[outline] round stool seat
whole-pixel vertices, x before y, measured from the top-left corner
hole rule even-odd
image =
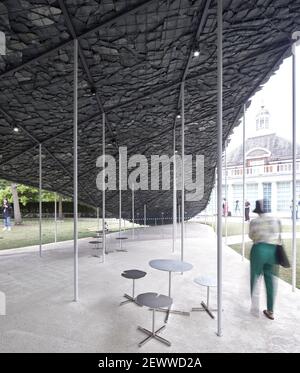
[[[102,241],[89,241],[90,244],[97,244],[102,243]]]
[[[137,296],[136,301],[140,305],[155,309],[168,307],[172,305],[173,299],[165,295],[159,295],[156,293],[149,292],[147,293],[143,293]]]
[[[197,284],[202,286],[211,287],[215,287],[217,286],[217,282],[215,278],[214,277],[206,276],[200,276],[196,278],[195,277],[194,282]]]
[[[146,272],[139,270],[134,269],[132,270],[128,270],[124,271],[121,275],[122,276],[129,279],[139,279],[145,276],[146,274]]]

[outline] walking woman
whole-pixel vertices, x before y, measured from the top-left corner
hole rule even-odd
[[[280,240],[281,224],[279,220],[264,213],[264,205],[262,200],[256,201],[256,208],[252,211],[260,216],[250,221],[249,236],[253,243],[250,254],[250,279],[252,302],[252,307],[254,304],[254,296],[257,291],[256,287],[257,287],[259,278],[263,275],[266,288],[267,300],[267,310],[262,311],[268,319],[274,320],[274,301],[276,290],[275,276],[278,274],[278,267],[276,257],[276,246]]]

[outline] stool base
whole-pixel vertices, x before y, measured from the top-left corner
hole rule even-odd
[[[139,305],[136,301],[136,299],[131,296],[127,294],[124,294],[124,297],[128,299],[120,303],[120,307],[121,306],[123,305],[131,302],[136,304],[136,305],[141,307],[141,305]]]
[[[152,332],[147,329],[138,326],[138,330],[139,330],[146,334],[148,336],[143,340],[137,345],[140,347],[153,338],[167,345],[167,346],[171,346],[171,342],[164,338],[158,335],[166,326],[164,324],[162,327],[153,332]]]

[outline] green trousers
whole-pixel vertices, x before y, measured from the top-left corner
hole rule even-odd
[[[264,243],[257,243],[252,246],[250,254],[250,268],[251,276],[250,280],[251,290],[251,295],[252,295],[256,284],[259,277],[263,274],[266,287],[267,299],[267,308],[269,311],[273,311],[275,292],[276,294],[276,285],[274,276],[277,276],[278,272],[278,267],[276,264],[276,245]]]

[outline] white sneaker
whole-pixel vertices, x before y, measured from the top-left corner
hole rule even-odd
[[[3,231],[7,230],[7,227],[5,227],[4,226]]]
[[[11,231],[11,227],[8,227],[8,231]]]

